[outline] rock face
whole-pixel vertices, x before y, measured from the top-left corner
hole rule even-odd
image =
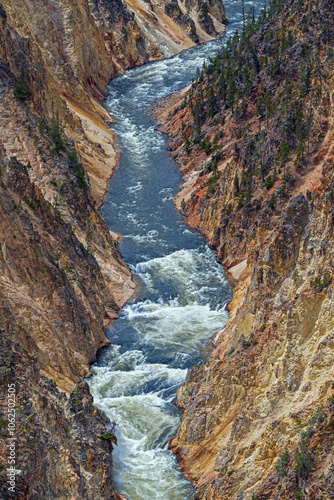
[[[222,7],[208,12],[213,28],[206,31],[199,24],[196,5],[188,9],[180,2],[181,20],[162,2],[107,0],[23,0],[3,0],[0,4],[0,297],[1,322],[0,395],[2,403],[0,416],[1,446],[0,478],[1,498],[43,499],[86,498],[120,498],[113,491],[111,441],[115,438],[107,420],[92,404],[87,385],[81,381],[90,374],[89,365],[95,361],[98,349],[109,344],[102,329],[117,317],[117,312],[133,295],[136,287],[128,267],[122,260],[117,245],[98,209],[102,204],[108,181],[117,163],[114,135],[106,124],[112,119],[99,103],[107,95],[106,86],[110,79],[133,66],[174,54],[199,42],[211,39],[223,31],[226,18]],[[15,384],[16,490],[12,495],[8,487],[6,470],[10,465],[7,444],[11,434],[8,392],[8,384]]]
[[[216,28],[208,33],[199,26],[196,13],[200,7],[192,8],[189,14],[181,3],[179,9],[186,17],[185,22],[175,21],[165,13],[167,5],[163,2],[146,3],[139,0],[124,3],[120,0],[83,0],[54,2],[47,0],[3,0],[0,21],[0,56],[15,77],[19,77],[22,67],[26,72],[32,94],[32,101],[37,111],[50,117],[52,107],[57,110],[66,124],[67,137],[74,140],[81,150],[82,160],[91,180],[92,194],[99,205],[107,187],[107,183],[116,164],[116,158],[113,137],[104,124],[112,119],[96,101],[106,98],[106,85],[111,78],[131,67],[153,60],[173,55],[194,45],[194,39],[200,42],[209,40],[224,31],[224,25],[227,21],[223,6],[209,11],[210,21],[214,19]]]
[[[107,420],[103,412],[94,407],[87,383],[82,381],[68,397],[59,391],[53,380],[41,375],[36,358],[29,355],[12,336],[17,334],[19,338],[30,335],[13,320],[7,320],[11,315],[11,311],[1,307],[1,350],[0,367],[1,387],[7,390],[1,393],[3,411],[12,399],[13,391],[8,394],[7,387],[14,388],[16,411],[14,434],[17,440],[11,440],[10,414],[1,413],[1,456],[8,456],[7,444],[15,443],[14,455],[16,459],[15,466],[19,471],[16,477],[15,494],[11,493],[6,475],[5,462],[1,462],[0,486],[3,499],[52,498],[56,499],[77,498],[114,499],[112,477],[112,445],[110,439],[102,439],[101,436],[108,436]]]
[[[192,369],[177,396],[177,404],[185,410],[181,428],[170,444],[185,473],[195,482],[197,499],[328,499],[333,497],[333,362],[334,300],[332,283],[334,268],[333,240],[334,170],[332,115],[333,73],[330,69],[333,38],[333,4],[325,1],[311,2],[274,2],[269,12],[230,44],[228,50],[214,61],[192,87],[158,105],[161,129],[170,137],[169,148],[184,175],[184,183],[175,202],[189,224],[201,230],[207,237],[235,286],[233,298],[228,307],[230,315],[227,327],[213,338],[214,350],[207,364]],[[326,78],[320,70],[320,66],[327,69]],[[237,93],[235,83],[243,90]]]
[[[14,158],[7,158],[3,147],[0,154],[0,243],[1,365],[0,369],[1,425],[1,460],[0,479],[2,498],[69,498],[73,496],[83,498],[113,498],[111,444],[100,439],[101,434],[108,435],[106,417],[94,407],[86,383],[74,386],[89,374],[89,364],[95,360],[97,349],[108,344],[102,328],[117,316],[117,309],[133,292],[134,286],[129,269],[125,265],[103,220],[96,210],[87,182],[79,176],[78,165],[71,164],[65,153],[43,161],[52,174],[51,180],[57,187],[52,203],[47,201],[41,189],[29,179],[30,166],[24,166]],[[10,466],[7,444],[9,436],[8,387],[15,383],[16,398],[15,405],[16,470],[20,471],[16,481],[15,495],[9,495],[6,469]],[[54,196],[47,185],[50,181],[46,174],[43,187],[46,195]],[[108,281],[101,272],[103,264],[111,275]],[[34,131],[34,117],[25,118]],[[39,147],[44,147],[42,133]],[[62,176],[67,180],[63,183],[59,181]],[[73,391],[71,398],[65,394]]]

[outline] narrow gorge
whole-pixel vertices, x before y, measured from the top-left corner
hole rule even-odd
[[[0,327],[1,331],[0,498],[36,499],[199,500],[334,499],[333,254],[333,131],[334,7],[331,0],[218,1],[102,0],[2,0],[0,7]]]
[[[165,140],[154,128],[154,121],[146,114],[154,101],[185,85],[209,56],[217,53],[220,41],[197,48],[165,61],[152,63],[131,71],[111,81],[106,107],[118,121],[111,127],[120,139],[122,152],[119,167],[113,177],[103,211],[104,218],[112,229],[123,234],[120,247],[123,256],[140,282],[139,296],[123,308],[120,319],[111,325],[107,334],[112,344],[99,357],[98,363],[92,367],[93,377],[88,381],[96,404],[117,424],[118,445],[114,452],[114,474],[117,491],[130,499],[152,498],[179,499],[193,499],[192,486],[179,475],[171,452],[166,450],[168,441],[175,433],[180,422],[180,413],[172,403],[177,389],[185,379],[188,368],[201,361],[212,335],[224,326],[227,316],[225,308],[231,290],[223,276],[223,268],[216,263],[214,252],[207,248],[202,238],[188,229],[174,208],[173,199],[181,179],[173,163],[168,157]]]
[[[1,457],[0,472],[1,494],[3,498],[114,498],[112,447],[109,419],[93,405],[87,383],[83,379],[90,376],[90,366],[96,359],[97,351],[110,343],[102,329],[118,317],[118,311],[135,294],[136,286],[129,268],[118,250],[117,236],[111,233],[99,210],[119,156],[113,132],[107,126],[113,119],[99,103],[107,96],[106,83],[130,67],[171,56],[198,43],[213,39],[223,32],[227,19],[222,5],[211,2],[208,11],[202,13],[201,4],[169,10],[165,4],[126,4],[120,1],[72,2],[4,0],[0,6],[0,110],[1,210],[0,214],[1,316]]]

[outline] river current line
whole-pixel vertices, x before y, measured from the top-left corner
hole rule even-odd
[[[217,53],[223,41],[219,40],[194,48],[171,59],[148,64],[130,71],[110,82],[106,108],[117,121],[111,128],[116,132],[122,152],[119,166],[112,179],[102,214],[111,229],[124,235],[120,248],[122,255],[142,284],[139,297],[124,307],[118,320],[111,325],[106,333],[112,344],[100,353],[97,363],[92,367],[93,377],[88,380],[95,402],[117,425],[118,446],[114,450],[114,478],[116,490],[130,500],[189,500],[194,498],[193,486],[182,476],[171,452],[167,451],[167,442],[176,433],[182,414],[172,403],[177,389],[183,382],[190,367],[202,361],[206,347],[213,334],[225,326],[227,319],[225,306],[231,295],[231,289],[225,279],[222,267],[216,262],[214,252],[210,250],[202,236],[187,227],[173,205],[173,198],[182,180],[174,163],[168,156],[165,139],[155,128],[154,120],[147,114],[153,102],[187,86],[196,75],[196,69]],[[228,33],[232,32],[241,26],[240,1],[229,0],[225,3],[230,22]]]

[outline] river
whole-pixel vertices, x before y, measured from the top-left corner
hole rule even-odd
[[[181,182],[181,177],[166,148],[166,138],[156,130],[154,122],[148,113],[153,102],[188,85],[196,75],[196,69],[217,53],[224,39],[199,46],[170,59],[152,63],[129,71],[110,82],[106,108],[117,121],[111,128],[116,132],[122,152],[119,167],[114,174],[102,212],[110,228],[124,235],[120,248],[122,255],[142,284],[139,296],[123,308],[119,319],[110,326],[106,333],[112,344],[100,353],[97,362],[92,368],[93,376],[88,381],[96,404],[117,424],[118,445],[114,451],[114,479],[116,491],[131,500],[190,500],[194,498],[193,486],[182,475],[171,452],[167,450],[167,443],[176,432],[181,420],[181,412],[172,403],[177,389],[186,377],[187,369],[204,360],[211,336],[223,328],[227,320],[225,306],[231,295],[231,289],[224,277],[224,273],[202,236],[187,227],[173,205],[173,199]],[[224,2],[230,22],[227,35],[241,26],[240,0]]]

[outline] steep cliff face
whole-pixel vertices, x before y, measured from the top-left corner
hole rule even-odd
[[[56,499],[75,498],[115,499],[112,480],[112,445],[110,440],[101,438],[110,434],[105,425],[109,423],[103,413],[93,406],[87,383],[83,382],[79,384],[69,397],[59,391],[54,381],[40,374],[36,358],[31,356],[22,348],[20,338],[29,337],[30,330],[25,330],[15,321],[9,309],[1,307],[1,334],[0,381],[2,406],[0,415],[1,431],[1,457],[8,457],[8,445],[12,452],[9,462],[2,460],[0,467],[0,486],[2,499],[52,498]],[[14,491],[9,483],[6,467],[14,466],[17,470]],[[15,419],[11,419],[14,413],[7,413],[6,407],[11,411],[13,400],[16,408]]]
[[[96,101],[106,97],[106,85],[110,79],[130,67],[142,64],[150,60],[170,56],[194,45],[194,41],[205,41],[223,31],[226,20],[223,7],[211,9],[213,15],[219,12],[216,29],[208,34],[199,27],[196,15],[202,4],[188,15],[184,6],[180,5],[179,9],[185,16],[184,21],[167,16],[167,4],[136,1],[124,3],[120,0],[106,0],[90,1],[86,0],[51,2],[47,0],[31,1],[3,0],[0,21],[0,58],[7,63],[11,72],[18,78],[22,69],[26,72],[32,94],[32,101],[37,111],[49,116],[53,105],[66,124],[66,135],[80,146],[83,162],[91,179],[92,191],[95,200],[100,204],[112,172],[116,165],[116,155],[112,136],[105,125],[105,120],[112,120]]]
[[[27,115],[25,106],[13,98],[12,80],[3,67],[2,98],[0,105],[0,124],[3,142],[1,179],[3,194],[1,234],[2,248],[2,271],[1,275],[3,300],[11,300],[13,313],[16,309],[31,330],[36,344],[31,351],[37,355],[41,367],[54,377],[64,376],[73,382],[79,382],[79,377],[89,374],[88,366],[95,357],[96,350],[106,342],[102,329],[103,317],[107,320],[116,316],[115,311],[131,297],[135,287],[129,270],[123,261],[104,221],[97,211],[80,161],[72,144],[64,147],[64,151],[55,152],[50,130],[45,129],[42,121],[30,111]],[[66,347],[66,337],[71,337],[71,346]],[[11,156],[20,157],[25,166]]]
[[[9,457],[7,445],[9,416],[7,395],[8,384],[15,384],[16,397],[15,410],[17,424],[15,434],[17,446],[15,468],[22,471],[16,481],[15,498],[61,498],[71,495],[87,498],[113,498],[111,446],[101,443],[100,434],[109,434],[105,429],[107,419],[92,406],[92,400],[86,385],[75,388],[76,384],[90,373],[89,366],[96,358],[96,350],[108,344],[102,328],[117,316],[117,311],[133,294],[135,288],[130,271],[120,256],[117,246],[99,212],[90,192],[89,182],[72,142],[66,142],[60,128],[61,151],[56,152],[52,126],[14,97],[14,78],[6,65],[1,64],[0,105],[1,148],[0,153],[0,301],[4,326],[1,332],[2,349],[1,388],[1,491],[6,499],[10,492],[6,478]],[[83,399],[70,410],[71,400],[66,394],[74,390],[74,395],[82,394]],[[51,381],[46,387],[39,370]],[[56,385],[66,393],[48,390]]]
[[[251,21],[204,72],[193,86],[167,101],[169,118],[163,116],[164,105],[159,105],[160,125],[170,138],[170,148],[184,175],[184,183],[176,200],[187,221],[206,235],[235,285],[233,298],[228,307],[230,315],[227,327],[213,338],[214,349],[208,364],[191,369],[185,383],[178,392],[177,402],[185,411],[181,427],[171,446],[185,471],[197,486],[196,497],[206,499],[255,499],[333,498],[333,328],[333,271],[334,203],[333,112],[333,83],[332,62],[334,31],[333,4],[325,1],[311,2],[306,1],[274,1],[269,11],[255,23]]]

